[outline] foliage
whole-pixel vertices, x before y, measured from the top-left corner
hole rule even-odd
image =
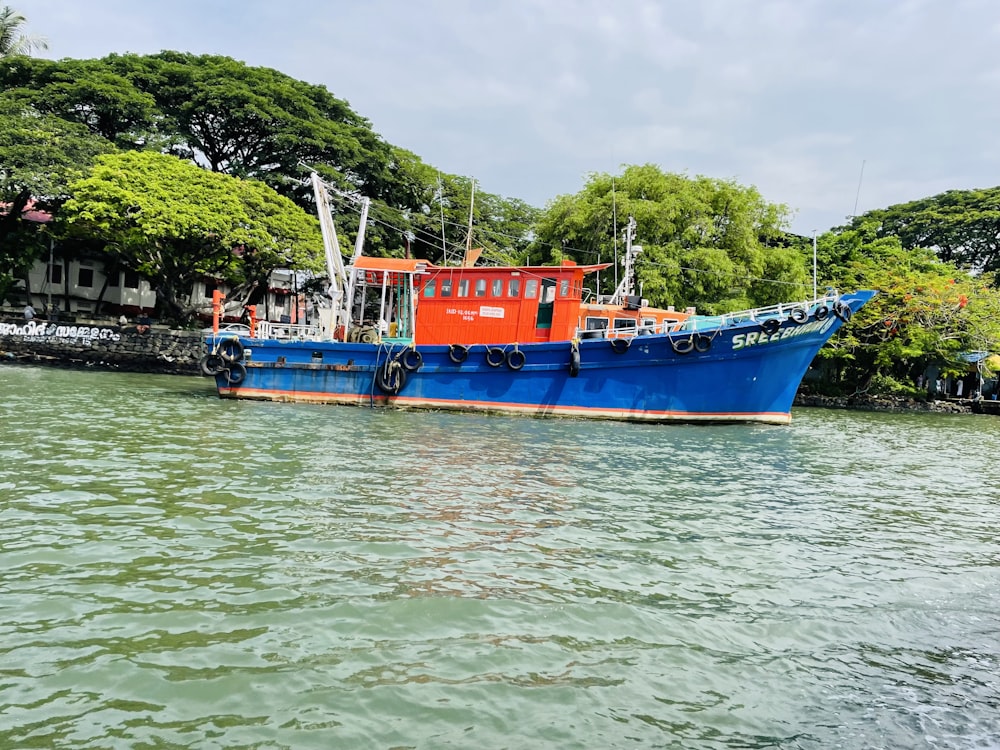
[[[942,366],[946,372],[964,372],[968,367],[958,355],[968,351],[991,350],[1000,340],[1000,292],[994,288],[992,275],[974,276],[936,258],[930,250],[906,250],[897,237],[880,237],[875,222],[857,224],[858,228],[825,235],[818,240],[825,275],[831,284],[843,289],[870,288],[879,290],[878,296],[864,308],[821,355],[838,361],[843,379],[864,390],[882,382],[883,391],[888,378],[911,384],[931,364]]]
[[[90,131],[123,148],[143,148],[161,143],[157,125],[164,119],[158,112],[154,97],[136,88],[129,80],[110,69],[105,62],[94,60],[66,60],[54,61],[23,57],[13,59],[0,66],[0,88],[5,98],[33,107],[37,111],[86,126]]]
[[[42,50],[48,47],[46,40],[41,36],[27,34],[22,31],[27,22],[26,18],[9,6],[2,6],[0,10],[0,59],[16,55],[26,55],[36,50]]]
[[[625,245],[615,243],[615,222],[620,230],[630,214],[637,221],[637,240],[643,248],[637,272],[643,296],[658,305],[695,306],[706,312],[718,313],[802,297],[807,280],[805,259],[797,248],[782,241],[781,230],[787,220],[787,208],[765,202],[755,188],[739,186],[735,182],[665,173],[654,165],[628,166],[619,177],[595,173],[577,195],[559,197],[550,204],[536,226],[537,241],[532,248],[532,259],[547,263],[563,255],[585,263],[608,262],[621,253]]]
[[[82,176],[94,157],[114,150],[113,146],[104,139],[91,135],[86,128],[11,102],[0,93],[0,203],[5,207],[0,213],[0,300],[15,279],[24,275],[47,243],[40,233],[39,226],[21,221],[22,213],[34,197],[38,208],[52,211],[66,196],[66,186],[69,180]]]
[[[244,181],[204,170],[175,157],[149,152],[127,152],[100,157],[88,176],[70,185],[71,196],[60,214],[60,226],[70,237],[100,237],[108,240],[108,250],[120,262],[149,278],[165,308],[160,313],[182,323],[195,312],[187,300],[194,281],[207,276],[226,280],[237,285],[236,295],[248,299],[255,285],[260,283],[277,267],[319,269],[322,255],[318,223],[288,200],[259,182]]]
[[[939,259],[973,272],[1000,271],[1000,187],[974,190],[952,190],[930,197],[869,212],[854,219],[849,228],[857,229],[863,226],[874,230],[878,237],[897,237],[904,249],[926,248],[933,250]]]

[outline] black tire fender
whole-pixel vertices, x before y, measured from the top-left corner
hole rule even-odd
[[[712,343],[712,337],[701,334],[695,337],[694,344],[695,350],[700,353],[706,353],[711,349]]]
[[[449,347],[449,357],[454,364],[461,364],[465,362],[468,356],[468,347],[460,344],[451,344]]]
[[[761,322],[761,327],[764,333],[769,336],[777,333],[780,327],[780,321],[775,318],[770,318]]]
[[[506,361],[506,354],[503,348],[499,347],[488,347],[486,351],[486,361],[489,366],[494,367],[498,367]]]
[[[579,349],[575,343],[574,344],[571,349],[569,368],[570,377],[578,377],[581,362]]]
[[[406,383],[406,371],[398,361],[391,359],[388,360],[376,370],[375,379],[375,384],[380,390],[389,395],[397,395]]]
[[[629,350],[631,343],[631,339],[625,338],[615,338],[609,340],[612,349],[615,353],[622,354]]]
[[[402,367],[409,372],[413,372],[417,370],[421,367],[423,362],[421,353],[416,348],[410,348],[401,354],[398,359]]]
[[[241,362],[231,362],[226,369],[226,377],[227,381],[230,386],[239,386],[245,381],[247,374],[247,369]]]
[[[217,353],[226,363],[238,362],[243,358],[244,352],[244,348],[241,342],[236,338],[227,338],[218,343],[217,349]]]
[[[797,307],[792,309],[789,315],[789,319],[796,324],[804,324],[808,319],[808,312],[802,308]]]
[[[200,367],[203,374],[207,376],[213,376],[225,369],[226,363],[219,354],[209,353],[203,356],[200,361]]]
[[[681,355],[686,355],[693,351],[695,345],[694,338],[693,333],[689,338],[677,340],[672,338],[669,341],[674,352]]]
[[[846,302],[838,301],[834,307],[834,313],[839,319],[845,323],[850,321],[853,314],[853,310]]]
[[[817,321],[821,321],[826,319],[829,315],[830,311],[829,308],[824,305],[820,305],[814,312],[814,316]]]
[[[526,355],[520,350],[515,348],[506,354],[506,365],[512,370],[517,371],[521,369],[526,362]]]

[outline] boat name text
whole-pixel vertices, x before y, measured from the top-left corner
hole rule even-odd
[[[762,331],[755,331],[744,334],[737,334],[733,336],[732,347],[734,351],[750,346],[777,342],[785,339],[810,333],[826,331],[834,322],[832,318],[821,321],[815,321],[802,325],[793,327],[789,326],[770,335]]]

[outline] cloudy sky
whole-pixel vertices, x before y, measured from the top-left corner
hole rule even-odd
[[[114,52],[152,53],[165,49],[226,55],[325,86],[371,122],[378,134],[445,171],[477,178],[482,189],[542,206],[557,195],[579,191],[590,172],[619,172],[622,164],[653,163],[668,171],[726,179],[757,187],[767,200],[786,204],[795,212],[791,229],[807,236],[841,224],[849,215],[942,192],[1000,185],[1000,4],[994,0],[296,0],[7,0],[29,19],[29,31],[48,38],[47,57],[90,58]]]

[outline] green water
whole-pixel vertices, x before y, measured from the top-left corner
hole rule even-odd
[[[205,379],[40,369],[9,365],[0,374],[0,748],[1000,748],[1000,492],[1000,417],[796,411],[791,427],[631,425],[219,401]]]

